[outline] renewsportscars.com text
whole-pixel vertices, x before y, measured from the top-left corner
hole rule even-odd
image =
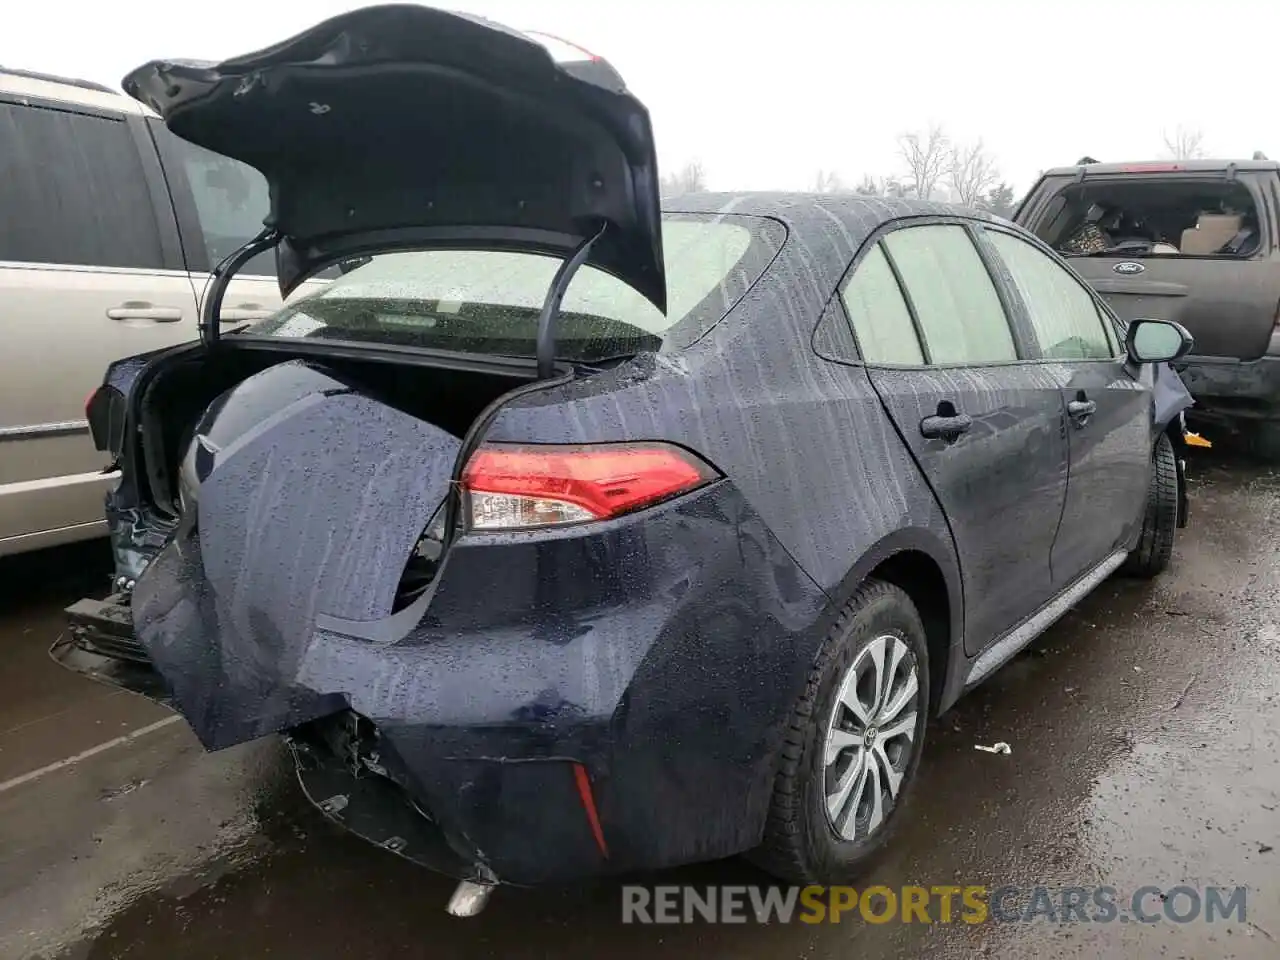
[[[647,924],[712,923],[933,923],[1043,922],[1052,923],[1174,923],[1246,921],[1247,887],[1145,886],[1126,893],[1112,886],[1019,887],[1011,886],[948,885],[856,888],[844,886],[772,887],[742,886],[699,887],[630,885],[622,887],[622,922]]]

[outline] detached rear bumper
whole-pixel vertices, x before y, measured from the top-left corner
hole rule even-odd
[[[730,484],[722,483],[693,496],[587,531],[548,538],[516,535],[462,538],[445,558],[426,614],[401,637],[357,636],[319,623],[301,650],[273,649],[269,632],[250,618],[251,636],[215,603],[198,537],[179,538],[150,564],[139,585],[150,599],[134,612],[149,655],[164,679],[135,661],[105,669],[90,648],[122,618],[120,609],[76,605],[77,629],[61,660],[96,677],[177,706],[210,750],[278,731],[288,735],[306,794],[328,817],[374,843],[458,879],[535,884],[719,858],[745,851],[758,844],[772,788],[780,736],[825,629],[826,600]],[[353,723],[364,731],[355,750],[341,729]]]

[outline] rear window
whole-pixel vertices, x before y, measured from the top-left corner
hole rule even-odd
[[[1244,182],[1219,176],[1182,177],[1148,175],[1092,179],[1047,181],[1041,189],[1047,193],[1034,208],[1025,225],[1062,255],[1137,257],[1151,256],[1248,257],[1259,251],[1261,236],[1256,200]]]
[[[311,296],[288,305],[279,313],[245,331],[248,335],[349,341],[511,356],[534,356],[538,316],[560,259],[535,254],[471,250],[436,250],[377,254]],[[662,222],[669,309],[665,315],[623,282],[588,266],[579,270],[568,288],[557,325],[557,358],[582,362],[604,361],[645,351],[685,346],[725,315],[765,270],[785,239],[785,229],[775,221],[755,217],[670,214]]]

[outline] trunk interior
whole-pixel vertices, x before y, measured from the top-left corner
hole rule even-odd
[[[143,394],[140,413],[142,432],[142,462],[153,505],[171,516],[177,514],[177,468],[199,419],[211,402],[239,383],[268,368],[292,360],[306,360],[351,383],[365,395],[462,438],[487,405],[513,389],[534,380],[533,368],[485,369],[476,363],[469,369],[452,368],[417,357],[396,361],[379,356],[359,357],[328,355],[311,350],[284,350],[224,346],[162,369]]]

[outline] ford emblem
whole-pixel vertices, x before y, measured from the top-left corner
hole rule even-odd
[[[1116,264],[1113,268],[1114,272],[1124,275],[1136,275],[1145,271],[1145,266],[1137,262],[1128,261]]]

